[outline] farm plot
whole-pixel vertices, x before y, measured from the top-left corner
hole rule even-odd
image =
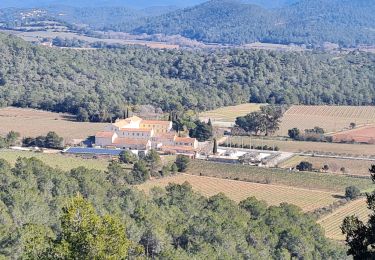
[[[82,166],[91,169],[101,170],[103,171],[107,169],[108,164],[109,164],[107,160],[90,159],[86,159],[70,156],[58,154],[49,154],[39,153],[24,151],[8,151],[0,150],[0,158],[5,160],[12,164],[14,164],[19,157],[28,158],[34,157],[42,161],[46,164],[52,167],[58,168],[66,171],[75,168]]]
[[[371,126],[367,126],[354,129],[333,134],[332,136],[334,142],[349,142],[353,141],[358,143],[362,143],[375,144],[375,125]]]
[[[346,216],[356,215],[359,219],[363,221],[367,221],[370,211],[367,207],[366,200],[364,199],[359,199],[349,203],[330,214],[316,221],[324,228],[326,237],[336,240],[344,240],[345,238],[341,231],[340,227],[343,221]]]
[[[375,146],[366,144],[351,144],[331,143],[315,142],[295,141],[276,139],[265,139],[250,137],[230,137],[227,142],[231,143],[231,145],[236,145],[240,147],[241,145],[245,145],[262,146],[266,145],[270,147],[278,147],[281,151],[290,152],[294,152],[296,153],[303,152],[325,154],[338,155],[360,157],[366,157],[375,156]]]
[[[184,174],[166,178],[153,180],[140,185],[138,187],[147,193],[154,187],[164,187],[171,183],[181,184],[187,182],[191,184],[194,190],[206,196],[212,196],[222,192],[223,193],[234,201],[239,202],[249,197],[254,196],[259,200],[263,200],[270,205],[278,205],[285,202],[298,206],[306,212],[329,205],[338,200],[333,193],[296,188],[282,186],[263,184],[250,183],[241,181],[228,180],[217,178],[198,176]]]
[[[303,172],[292,172],[282,169],[266,168],[254,167],[246,165],[217,163],[199,160],[195,160],[190,163],[188,173],[191,174],[201,176],[206,176],[250,182],[255,183],[264,183],[309,189],[316,190],[321,190],[330,192],[343,194],[346,187],[354,185],[363,190],[371,189],[373,185],[370,179],[359,178],[327,173]]]
[[[94,134],[97,132],[102,130],[106,124],[98,123],[78,122],[74,121],[75,117],[69,114],[55,113],[32,109],[26,109],[9,107],[0,109],[0,135],[3,135],[12,130],[20,133],[22,137],[29,136],[33,136],[33,137],[46,134],[50,131],[54,131],[68,142],[73,139],[81,139]]]
[[[283,136],[287,136],[288,130],[295,127],[301,129],[301,130],[314,128],[316,126],[322,127],[327,132],[335,132],[347,129],[351,123],[355,123],[356,125],[375,124],[375,107],[371,106],[292,106],[283,116],[279,131],[275,134]]]
[[[357,175],[362,176],[370,176],[369,170],[372,164],[375,164],[375,161],[355,160],[344,159],[330,158],[314,157],[300,156],[295,156],[277,166],[283,168],[295,168],[300,162],[305,161],[312,163],[314,168],[319,170],[323,169],[324,165],[328,166],[327,172],[343,174]]]
[[[207,120],[210,118],[213,124],[214,125],[224,127],[228,127],[233,126],[235,121],[237,117],[244,116],[252,112],[257,111],[260,109],[261,104],[246,103],[248,104],[243,104],[235,106],[229,106],[220,108],[202,113],[199,116],[201,120]]]

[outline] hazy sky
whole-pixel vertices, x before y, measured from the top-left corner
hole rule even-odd
[[[193,5],[205,2],[205,0],[0,0],[0,7],[31,7],[44,6],[54,4],[66,5],[75,6],[128,6],[141,8],[153,6],[162,6],[166,5],[185,6]]]

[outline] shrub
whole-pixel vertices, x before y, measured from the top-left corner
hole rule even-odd
[[[355,199],[359,197],[361,193],[358,187],[354,186],[350,186],[345,189],[345,197],[352,200],[353,199]]]
[[[301,161],[303,162],[299,162],[301,163],[295,167],[300,171],[312,171],[313,169],[313,167],[311,163],[306,161]]]
[[[182,155],[178,155],[175,162],[176,166],[177,166],[178,172],[185,172],[187,170],[189,162],[190,162],[190,158],[186,156]]]

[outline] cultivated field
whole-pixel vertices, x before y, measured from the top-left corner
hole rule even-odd
[[[228,139],[228,143],[240,145],[244,144],[245,145],[262,146],[266,145],[270,147],[276,146],[280,148],[281,151],[290,152],[302,152],[315,153],[326,154],[330,153],[333,155],[357,156],[366,157],[371,156],[375,156],[375,146],[366,144],[349,144],[333,143],[313,142],[295,141],[276,139],[265,139],[250,137],[232,137]]]
[[[89,169],[106,170],[108,165],[108,161],[104,160],[94,159],[84,159],[80,157],[76,157],[72,156],[57,154],[48,154],[32,152],[24,151],[10,151],[0,150],[0,158],[5,160],[12,164],[14,164],[19,157],[23,157],[28,158],[34,157],[42,161],[48,165],[52,167],[59,168],[63,170],[70,170],[81,166],[85,167]]]
[[[227,164],[204,161],[199,160],[195,160],[190,163],[188,172],[189,174],[216,177],[224,179],[231,179],[256,183],[264,183],[294,187],[315,190],[321,190],[330,192],[343,194],[346,187],[354,185],[363,190],[368,190],[374,187],[370,179],[359,178],[327,173],[303,172],[292,172],[282,169],[277,169],[253,167],[247,165],[233,164]]]
[[[333,193],[289,187],[273,185],[251,183],[247,182],[221,179],[217,178],[198,176],[184,174],[166,178],[153,180],[140,185],[138,187],[148,193],[153,187],[164,187],[171,183],[181,184],[187,182],[191,184],[194,190],[206,196],[212,196],[222,192],[230,198],[237,202],[239,202],[249,197],[254,196],[259,200],[264,200],[270,205],[278,205],[284,202],[296,205],[303,209],[306,212],[329,205],[339,199]]]
[[[316,126],[322,127],[327,132],[335,132],[347,129],[352,122],[358,125],[371,124],[375,123],[375,106],[292,106],[283,116],[280,129],[277,133],[278,135],[287,136],[288,130],[295,127],[302,130],[314,128]]]
[[[172,49],[178,49],[179,45],[164,43],[165,42],[148,41],[138,40],[116,39],[97,38],[78,34],[73,32],[63,31],[48,30],[34,31],[26,31],[0,30],[3,32],[18,36],[19,37],[26,41],[32,42],[36,42],[43,38],[52,39],[58,37],[69,39],[78,39],[90,43],[99,42],[103,42],[107,44],[132,45],[137,45],[146,46],[151,48]],[[88,49],[86,48],[73,48],[76,49]]]
[[[242,105],[224,107],[210,111],[205,112],[200,114],[199,116],[201,120],[206,120],[210,118],[212,121],[213,125],[215,125],[223,127],[228,127],[233,126],[235,121],[237,117],[244,116],[252,112],[257,111],[258,111],[260,107],[263,104],[256,104],[249,103],[245,104],[240,104]]]
[[[349,142],[354,141],[358,143],[362,143],[375,144],[375,125],[371,126],[367,126],[354,129],[341,132],[332,135],[334,143],[335,142]]]
[[[367,208],[366,200],[364,199],[359,199],[349,203],[330,214],[318,220],[318,222],[325,230],[325,235],[329,238],[336,240],[344,240],[345,238],[341,231],[340,227],[343,221],[346,216],[354,215],[358,216],[361,221],[367,221],[370,212]]]
[[[12,130],[19,132],[23,136],[32,136],[45,135],[50,131],[54,131],[68,142],[73,139],[82,139],[94,134],[98,131],[101,131],[106,124],[98,123],[78,122],[74,121],[75,118],[71,115],[59,113],[55,113],[31,109],[26,109],[9,107],[0,109],[0,135],[3,135]]]
[[[343,174],[342,173],[353,175],[370,176],[369,169],[373,163],[375,166],[375,161],[353,160],[345,159],[327,158],[317,157],[299,156],[295,156],[290,159],[286,161],[279,165],[279,167],[284,168],[294,168],[302,161],[306,161],[312,163],[315,169],[322,169],[327,164],[329,168],[328,172],[337,173]],[[341,170],[342,166],[346,170],[343,172]]]

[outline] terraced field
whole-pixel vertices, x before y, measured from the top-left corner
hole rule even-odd
[[[278,135],[287,136],[288,130],[296,127],[302,130],[314,128],[316,126],[322,127],[327,132],[335,132],[347,129],[352,122],[358,125],[371,124],[375,123],[375,106],[301,106],[292,106],[284,115],[281,122],[280,129],[276,134]]]
[[[230,198],[237,202],[239,202],[249,197],[254,196],[259,200],[264,200],[270,205],[278,205],[284,202],[296,205],[303,209],[306,212],[329,205],[338,200],[334,193],[289,187],[265,184],[260,184],[216,178],[184,174],[167,178],[152,180],[138,186],[138,188],[148,193],[153,187],[164,187],[171,183],[181,184],[187,182],[191,184],[194,190],[208,197],[222,192]]]
[[[318,222],[324,229],[327,237],[336,240],[344,240],[345,238],[341,231],[340,227],[341,227],[343,221],[346,216],[354,215],[358,216],[360,220],[365,221],[368,219],[368,214],[371,212],[367,208],[366,200],[363,198],[349,203],[343,207],[335,211],[331,214],[324,217],[318,220]]]

